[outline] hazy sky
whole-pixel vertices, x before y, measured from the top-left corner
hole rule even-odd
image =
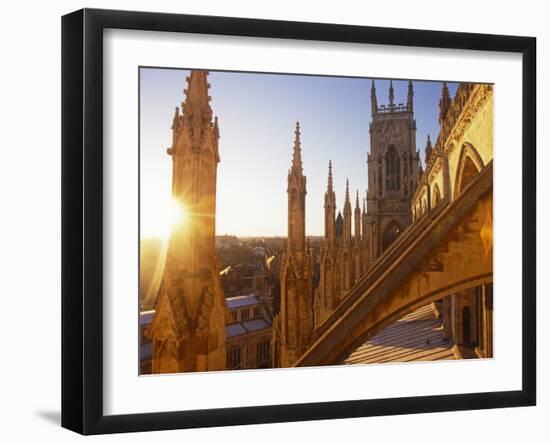
[[[306,230],[308,235],[321,235],[323,231],[323,208],[327,179],[328,161],[332,160],[338,210],[342,209],[346,177],[350,182],[350,192],[355,200],[355,189],[363,196],[367,185],[367,154],[370,150],[369,123],[371,118],[370,97],[371,79],[221,72],[211,72],[209,78],[212,110],[219,117],[221,161],[218,166],[216,233],[243,236],[287,236],[287,174],[291,163],[296,120],[300,122],[304,173],[307,177]],[[161,234],[163,208],[169,203],[171,189],[171,158],[165,151],[171,145],[173,109],[183,101],[188,70],[140,68],[141,228],[143,237]],[[414,104],[417,127],[417,146],[423,159],[427,133],[435,142],[438,132],[438,103],[441,91],[441,82],[414,81]],[[388,103],[389,80],[375,80],[379,105]],[[394,80],[395,103],[406,102],[407,81]],[[458,85],[449,84],[452,97]]]

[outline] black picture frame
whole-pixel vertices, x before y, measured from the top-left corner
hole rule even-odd
[[[83,434],[95,434],[310,420],[525,406],[535,405],[536,401],[536,38],[402,29],[173,14],[83,9],[64,16],[62,20],[62,426]],[[307,40],[507,52],[522,54],[522,179],[523,211],[522,254],[522,305],[522,390],[513,391],[330,402],[120,415],[103,415],[103,400],[102,286],[103,280],[103,87],[103,30],[108,28]]]

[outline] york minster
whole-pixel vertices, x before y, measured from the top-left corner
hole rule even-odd
[[[140,375],[193,372],[425,361],[493,358],[493,85],[427,80],[360,78],[153,68],[140,68],[140,206],[139,371]]]

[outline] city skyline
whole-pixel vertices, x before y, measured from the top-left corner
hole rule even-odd
[[[323,235],[323,204],[328,172],[328,160],[332,161],[336,195],[337,211],[343,210],[345,182],[349,177],[353,206],[357,188],[362,202],[367,186],[367,154],[370,150],[369,124],[371,120],[370,91],[372,79],[314,76],[225,72],[211,72],[209,76],[211,105],[220,125],[220,161],[218,168],[216,223],[216,235],[234,235],[242,237],[285,237],[287,228],[287,209],[286,180],[291,161],[296,120],[300,122],[304,173],[308,181],[306,232],[308,236]],[[141,238],[166,236],[166,212],[171,196],[171,160],[165,149],[171,145],[172,132],[170,128],[175,106],[179,106],[184,98],[185,77],[190,74],[188,70],[157,68],[140,68],[140,178]],[[427,133],[435,141],[439,130],[437,109],[442,82],[414,81],[414,101],[417,129],[416,147],[422,160]],[[375,79],[379,105],[388,103],[389,80]],[[407,80],[393,80],[396,103],[406,102]],[[457,84],[449,84],[451,95],[455,93]]]

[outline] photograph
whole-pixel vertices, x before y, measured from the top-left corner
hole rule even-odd
[[[306,74],[221,71],[193,68],[138,66],[139,184],[139,315],[139,375],[317,366],[383,364],[493,358],[493,112],[494,88],[493,84],[424,79],[347,77]]]

